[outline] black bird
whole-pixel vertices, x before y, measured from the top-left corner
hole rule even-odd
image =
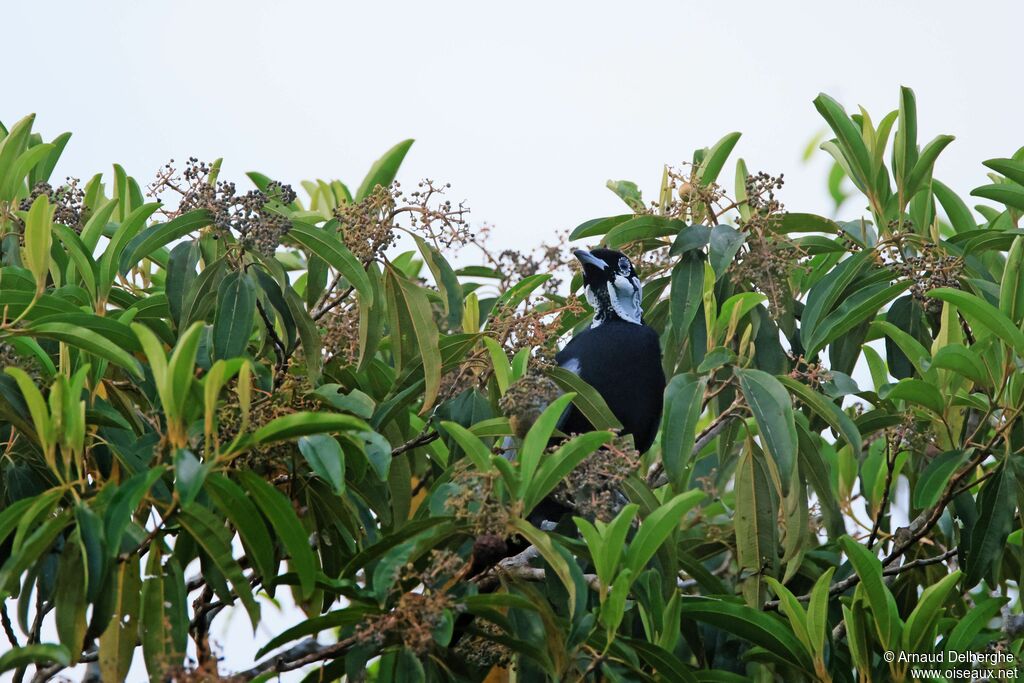
[[[555,357],[559,365],[577,374],[600,394],[623,427],[623,433],[632,434],[636,448],[641,454],[649,449],[656,436],[661,416],[666,379],[663,372],[659,337],[653,329],[642,322],[642,285],[630,260],[623,253],[608,249],[580,250],[574,252],[582,267],[585,296],[595,312],[590,328],[575,336]],[[594,429],[575,405],[570,407],[560,421],[559,428],[565,433],[582,433]]]

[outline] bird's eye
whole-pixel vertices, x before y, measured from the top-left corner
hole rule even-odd
[[[629,260],[625,257],[621,257],[618,262],[618,268],[620,272],[627,273],[631,270],[631,264]]]

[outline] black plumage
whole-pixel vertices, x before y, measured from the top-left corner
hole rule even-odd
[[[593,325],[574,337],[555,357],[559,365],[574,372],[596,389],[623,427],[624,433],[633,435],[636,447],[641,453],[649,449],[656,436],[660,420],[666,382],[662,368],[660,343],[657,333],[643,322],[640,306],[641,284],[629,259],[618,251],[597,249],[590,252],[578,249],[575,253],[582,264],[587,299],[595,309]],[[571,406],[558,426],[564,433],[581,433],[591,430],[592,426],[579,410]]]

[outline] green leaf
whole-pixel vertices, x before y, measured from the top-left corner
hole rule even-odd
[[[746,238],[746,233],[741,232],[728,225],[716,225],[711,229],[709,243],[709,261],[715,273],[717,278],[721,278],[732,263],[736,255]]]
[[[15,196],[24,177],[17,177],[17,160],[25,151],[29,142],[35,115],[31,114],[20,120],[12,127],[7,135],[0,140],[0,200],[12,201]]]
[[[866,595],[868,604],[873,614],[881,645],[891,650],[898,643],[900,624],[894,600],[883,580],[881,563],[872,552],[848,536],[843,536],[840,540],[843,549],[861,580],[862,587]]]
[[[116,276],[121,256],[130,240],[134,237],[144,225],[146,221],[161,205],[157,202],[153,202],[134,209],[125,217],[105,248],[99,262],[98,286],[100,299],[105,301],[108,297]],[[122,196],[119,206],[124,207],[125,198]],[[83,242],[90,243],[83,238]]]
[[[851,179],[862,189],[867,186],[871,164],[869,153],[859,130],[839,103],[828,95],[821,93],[814,101],[815,106],[837,137],[842,155],[852,172]]]
[[[298,449],[315,474],[331,485],[333,491],[339,495],[345,494],[345,466],[344,455],[340,446],[335,438],[321,434],[301,437],[298,442]]]
[[[804,645],[809,655],[814,656],[814,651],[809,631],[808,617],[796,596],[787,588],[777,580],[769,576],[764,578],[777,596],[780,610],[787,618],[794,634]]]
[[[172,603],[167,599],[169,590],[165,585],[165,577],[157,566],[156,573],[145,578],[142,585],[139,624],[139,630],[144,659],[151,683],[160,683],[168,670],[179,666],[184,658],[183,653],[176,651],[169,607]]]
[[[572,439],[561,446],[552,454],[545,457],[528,486],[524,498],[524,515],[529,513],[537,505],[585,458],[600,447],[613,441],[615,435],[610,432],[591,432]]]
[[[1014,239],[1006,258],[1006,267],[1000,283],[999,308],[1012,322],[1019,324],[1024,318],[1024,236],[1019,236]]]
[[[369,279],[362,265],[335,233],[300,221],[294,221],[287,234],[288,238],[308,250],[311,254],[323,259],[336,270],[354,287],[366,305],[373,305],[373,292]]]
[[[854,293],[825,318],[807,343],[807,355],[812,356],[828,344],[839,338],[876,313],[881,308],[911,286],[911,281],[905,281],[893,285],[879,284],[863,288]]]
[[[939,388],[923,380],[908,378],[894,384],[889,384],[880,388],[878,394],[880,398],[890,400],[904,400],[925,407],[939,415],[943,415],[946,405],[945,400]]]
[[[662,463],[674,491],[681,491],[687,483],[689,469],[693,455],[697,424],[701,415],[702,402],[706,381],[688,373],[673,377],[665,389],[661,436]]]
[[[358,389],[353,389],[345,394],[340,384],[329,383],[320,386],[313,393],[321,399],[337,410],[350,413],[364,419],[370,419],[373,414],[376,404],[372,398]]]
[[[813,390],[808,386],[788,376],[778,376],[777,379],[815,413],[833,428],[852,448],[854,453],[860,453],[862,449],[861,435],[854,422],[840,407],[823,395]]]
[[[76,661],[83,648],[87,625],[86,618],[86,610],[88,606],[87,593],[83,588],[87,583],[87,579],[82,546],[75,542],[67,542],[61,554],[56,579],[54,601],[57,633],[62,644]]]
[[[554,400],[543,412],[530,428],[524,440],[523,445],[518,455],[521,479],[516,497],[520,499],[524,498],[552,434],[564,411],[575,396],[571,393],[566,393]]]
[[[762,450],[748,440],[736,467],[735,484],[735,508],[734,521],[737,555],[744,596],[748,604],[754,607],[759,606],[764,598],[761,581],[764,576],[776,573],[778,564],[778,527],[779,509],[778,498]]]
[[[395,315],[404,317],[411,329],[392,329],[391,335],[393,345],[397,337],[411,334],[415,341],[416,354],[422,361],[425,385],[421,414],[431,410],[439,394],[442,366],[439,345],[439,332],[433,317],[429,301],[424,290],[401,275],[393,268],[389,267],[386,283],[392,304],[403,309]],[[402,341],[400,346],[407,346],[406,341]]]
[[[439,251],[427,243],[423,238],[416,235],[415,238],[418,248],[433,276],[438,289],[441,294],[449,329],[457,329],[461,323],[463,307],[463,291],[454,271],[449,263]]]
[[[141,365],[132,355],[106,338],[92,331],[70,323],[60,322],[45,322],[38,324],[33,324],[24,329],[23,333],[35,337],[41,337],[61,341],[111,362],[123,368],[136,377],[142,378]]]
[[[976,601],[972,609],[967,610],[966,614],[958,620],[954,628],[939,646],[940,651],[964,652],[968,650],[980,631],[1001,611],[1002,606],[1011,599],[1004,597],[985,600]]]
[[[951,450],[943,453],[932,460],[921,474],[913,488],[913,504],[916,509],[930,508],[937,503],[949,480],[954,473],[967,458],[969,452],[962,450]]]
[[[49,271],[50,253],[52,241],[52,210],[45,194],[40,194],[33,202],[25,220],[25,230],[24,234],[25,248],[25,264],[34,276],[36,284],[36,292],[41,293],[46,287],[47,276]]]
[[[48,408],[41,392],[28,374],[20,368],[12,366],[4,368],[4,372],[15,379],[33,422],[36,437],[45,450],[55,444],[56,436]]]
[[[557,551],[549,535],[535,527],[524,519],[515,518],[510,525],[532,545],[536,547],[542,558],[549,564],[564,586],[568,594],[567,602],[571,618],[575,614],[576,601],[576,585],[567,562],[563,556]]]
[[[221,281],[218,291],[218,299],[212,334],[214,360],[238,357],[244,355],[252,330],[256,307],[256,290],[252,279],[243,272],[231,272]]]
[[[811,593],[807,608],[807,628],[811,643],[812,654],[817,657],[823,657],[825,652],[826,632],[828,624],[828,611],[829,593],[831,585],[831,580],[835,572],[836,567],[829,567],[816,581]]]
[[[355,201],[359,202],[368,197],[375,187],[379,185],[387,187],[392,183],[410,147],[414,144],[414,139],[407,139],[397,144],[389,150],[379,159],[375,162],[359,187],[355,195]]]
[[[958,233],[972,231],[977,227],[976,221],[965,203],[948,186],[933,178],[931,184],[933,193],[947,215],[954,230]]]
[[[252,434],[233,445],[226,454],[233,454],[249,448],[281,441],[291,440],[304,435],[334,433],[346,431],[366,431],[370,428],[364,421],[349,415],[330,413],[297,412],[275,419]]]
[[[1024,211],[1024,187],[1013,183],[997,183],[978,187],[971,191],[970,195],[999,202],[1011,208]]]
[[[912,89],[905,87],[901,87],[898,113],[899,125],[895,137],[893,155],[893,170],[899,187],[903,189],[904,201],[908,201],[914,193],[909,191],[909,178],[918,161],[916,98]]]
[[[697,177],[702,185],[709,185],[716,181],[725,163],[741,136],[741,132],[731,132],[722,138],[706,153],[697,173]]]
[[[277,575],[277,563],[274,558],[274,548],[267,528],[256,506],[238,485],[228,478],[218,473],[213,473],[207,478],[205,490],[219,510],[237,530],[240,538],[255,569],[265,585],[270,584]]]
[[[907,619],[903,633],[903,647],[906,652],[926,652],[933,646],[935,638],[935,627],[940,616],[940,611],[944,614],[946,601],[950,593],[962,576],[961,572],[957,570],[944,577],[937,582],[926,587],[919,597],[913,610]]]
[[[1024,185],[1024,161],[1016,159],[1002,158],[984,160],[983,165],[1005,176],[1009,179],[1020,185]]]
[[[30,664],[53,663],[68,667],[71,663],[71,657],[67,648],[63,645],[49,644],[33,644],[11,649],[0,656],[0,673],[11,671]]]
[[[249,493],[253,500],[270,522],[290,556],[290,566],[298,575],[303,599],[308,599],[313,594],[318,563],[309,543],[309,534],[304,528],[295,513],[288,498],[257,475],[247,470],[240,470],[238,476],[241,484]]]
[[[677,338],[684,338],[698,310],[702,306],[704,281],[704,271],[705,267],[702,253],[695,251],[686,251],[673,269],[670,299],[671,320],[673,332]]]
[[[71,514],[70,509],[65,509],[57,515],[49,518],[28,535],[20,545],[15,544],[13,552],[0,567],[0,599],[5,599],[11,595],[10,590],[13,577],[20,577],[30,566],[42,561],[44,553],[48,550],[70,522]]]
[[[979,355],[972,349],[959,344],[949,344],[939,349],[931,360],[929,367],[950,370],[970,379],[980,386],[986,387],[991,385],[991,379]]]
[[[261,658],[271,651],[299,638],[316,634],[329,629],[336,629],[357,624],[366,620],[367,614],[364,608],[348,607],[307,619],[298,624],[287,629],[278,634],[257,651],[255,658]]]
[[[645,214],[616,225],[610,229],[604,237],[603,242],[609,248],[615,249],[630,243],[654,238],[674,236],[687,227],[686,223],[677,219],[654,215]]]
[[[927,292],[927,296],[951,303],[957,307],[973,325],[980,325],[997,336],[1015,351],[1019,355],[1024,356],[1024,335],[1005,314],[988,302],[968,292],[952,288],[938,288]]]
[[[66,226],[54,223],[53,230],[57,235],[75,266],[84,286],[92,299],[95,300],[96,294],[96,265],[89,251],[82,242],[78,234]]]
[[[650,513],[642,522],[627,550],[623,568],[632,572],[633,576],[638,576],[657,551],[678,527],[686,513],[705,498],[704,492],[699,490],[691,490],[679,494]]]
[[[931,176],[936,159],[943,149],[956,138],[950,135],[940,135],[926,145],[922,151],[909,176],[905,197],[909,199],[922,189],[924,181]]]
[[[115,592],[113,615],[99,639],[99,665],[103,680],[120,681],[126,680],[136,646],[141,587],[139,560],[133,558],[129,561],[117,563],[113,569],[116,574],[113,586]]]
[[[785,622],[769,614],[742,604],[715,598],[685,596],[682,601],[682,613],[684,618],[700,621],[733,634],[765,649],[808,673],[813,672],[813,664],[801,643],[785,626]]]
[[[219,520],[204,508],[195,504],[179,513],[178,520],[187,532],[203,550],[217,569],[230,583],[249,616],[254,633],[260,620],[260,609],[254,598],[248,581],[237,561],[233,557],[231,547],[231,535]]]
[[[544,372],[555,381],[563,391],[574,393],[573,403],[596,430],[617,430],[622,428],[621,424],[608,407],[602,396],[591,386],[578,375],[564,368],[553,366]]]
[[[207,224],[211,223],[212,219],[210,212],[204,209],[189,211],[176,217],[169,222],[155,225],[142,231],[131,239],[126,245],[121,255],[119,263],[119,272],[124,276],[142,260],[168,244],[182,238]]]
[[[493,468],[490,461],[490,450],[478,436],[457,423],[448,421],[442,421],[441,425],[445,432],[451,436],[473,462],[477,469],[483,472],[490,472]]]
[[[847,288],[869,265],[868,256],[858,253],[833,268],[810,288],[801,318],[801,337],[806,341],[815,335],[817,326],[833,309],[840,297]]]
[[[736,375],[739,379],[742,392],[750,407],[768,451],[778,469],[781,482],[783,495],[788,495],[788,486],[791,479],[797,450],[797,436],[792,405],[789,395],[780,381],[770,374],[754,369],[736,369]]]
[[[1006,472],[1006,465],[1001,465],[996,471],[983,485],[977,497],[978,518],[971,530],[964,558],[964,589],[973,588],[982,578],[989,577],[1001,558],[1004,550],[1006,539],[1012,529],[1016,511],[1014,503],[1013,476]]]
[[[571,233],[568,238],[569,242],[588,237],[602,236],[616,226],[620,224],[633,219],[636,215],[631,213],[614,216],[592,219],[585,222],[576,227]]]

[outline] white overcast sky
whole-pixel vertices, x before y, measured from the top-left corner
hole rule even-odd
[[[782,198],[791,210],[828,212],[824,152],[808,167],[799,160],[809,138],[824,127],[811,102],[819,91],[829,92],[851,110],[862,103],[877,120],[896,105],[901,83],[917,91],[921,142],[943,132],[958,136],[939,160],[935,175],[963,194],[985,181],[981,160],[1011,154],[1024,143],[1019,75],[1023,10],[1019,2],[908,1],[644,2],[315,2],[311,0],[46,2],[0,3],[4,76],[0,97],[0,119],[9,124],[29,112],[37,113],[37,127],[47,139],[67,129],[75,133],[54,176],[88,177],[118,161],[144,184],[167,159],[224,157],[224,175],[240,181],[250,169],[293,183],[309,178],[340,179],[355,187],[373,160],[394,143],[409,136],[417,139],[399,178],[409,184],[424,176],[453,183],[453,198],[469,200],[474,223],[490,222],[501,245],[528,247],[588,218],[622,212],[618,201],[603,185],[608,178],[635,180],[653,195],[664,163],[676,163],[733,129],[745,133],[736,151],[752,169],[786,174]],[[240,617],[224,633],[228,668],[245,668],[257,646],[286,623],[271,624],[253,640]],[[851,204],[843,216],[860,215]]]
[[[653,195],[664,163],[677,163],[730,130],[745,133],[736,150],[754,171],[785,172],[788,182],[781,199],[793,210],[828,212],[822,151],[810,167],[800,163],[801,150],[823,124],[810,102],[820,90],[830,93],[851,110],[863,103],[877,120],[896,105],[899,84],[911,85],[918,95],[921,142],[941,132],[958,136],[939,161],[935,175],[964,194],[985,181],[980,160],[1009,155],[1024,143],[1018,73],[1022,8],[1019,2],[905,1],[814,2],[395,2],[122,0],[107,2],[3,2],[5,82],[0,99],[0,119],[8,123],[31,111],[47,138],[67,129],[75,134],[54,177],[87,177],[118,162],[144,183],[167,158],[224,158],[225,175],[246,183],[243,172],[256,169],[287,182],[316,177],[338,178],[355,187],[373,160],[399,139],[417,138],[400,177],[408,183],[426,176],[452,183],[453,198],[469,200],[474,223],[491,223],[502,245],[528,246],[589,218],[621,211],[620,203],[603,185],[608,178],[632,179]]]

